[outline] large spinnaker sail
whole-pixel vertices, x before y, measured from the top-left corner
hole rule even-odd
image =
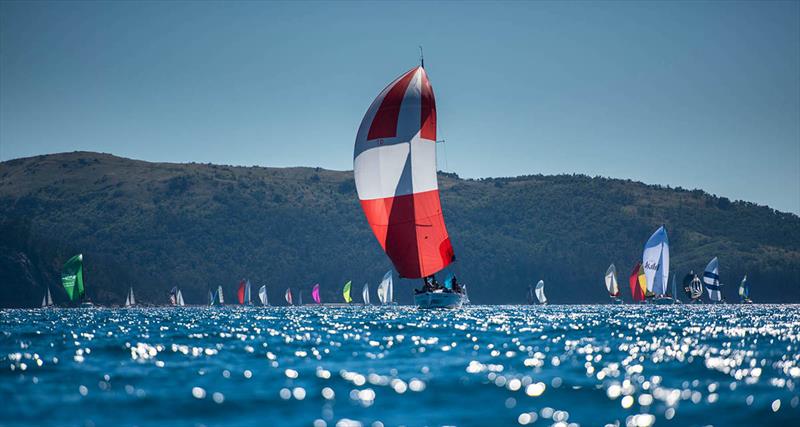
[[[637,263],[633,269],[629,278],[629,283],[631,291],[632,299],[635,301],[645,301],[645,293],[646,287],[641,286],[642,283],[640,279],[641,263],[637,261]]]
[[[83,279],[83,258],[81,253],[69,259],[64,265],[62,271],[62,284],[71,302],[72,301],[77,301],[83,298],[85,294]]]
[[[544,282],[543,280],[539,280],[535,287],[535,295],[539,303],[543,304],[547,303],[547,299],[544,292]]]
[[[669,273],[669,244],[667,232],[664,226],[661,226],[653,233],[646,243],[643,253],[642,262],[646,278],[647,290],[657,295],[664,295],[668,293]]]
[[[708,292],[709,298],[711,301],[718,302],[722,300],[721,286],[719,279],[719,265],[718,258],[714,257],[709,263],[704,271],[702,280]]]
[[[618,284],[617,279],[616,269],[614,264],[611,264],[607,270],[605,276],[605,282],[606,288],[610,296],[615,298],[619,296],[619,288]]]
[[[366,218],[378,240],[400,275],[405,278],[421,278],[437,273],[454,261],[455,257],[444,221],[439,196],[436,166],[436,111],[434,94],[426,73],[422,67],[416,67],[397,78],[382,91],[367,110],[357,133],[354,150],[354,175],[357,192]]]
[[[312,298],[316,304],[321,304],[320,291],[320,286],[319,284],[315,284],[312,289]]]
[[[352,285],[351,281],[349,281],[344,285],[343,292],[343,297],[345,302],[348,303],[352,302],[352,299],[350,294]]]

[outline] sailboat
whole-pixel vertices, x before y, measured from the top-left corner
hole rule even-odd
[[[316,304],[321,304],[320,291],[320,286],[319,284],[315,284],[312,289],[312,298]]]
[[[535,287],[535,295],[540,305],[546,305],[547,303],[547,299],[544,292],[544,282],[543,280],[539,280]]]
[[[604,277],[605,281],[605,285],[608,293],[611,299],[611,304],[621,304],[624,302],[619,298],[620,294],[619,286],[617,281],[617,277],[615,265],[612,263],[608,268]]]
[[[213,291],[209,289],[209,306],[213,306],[215,301],[215,294]]]
[[[365,283],[362,289],[362,298],[364,305],[370,305],[369,288],[368,283]]]
[[[709,298],[713,303],[724,303],[721,290],[723,286],[719,280],[719,265],[718,258],[714,257],[707,266],[703,274],[703,283],[708,292]]]
[[[93,307],[92,303],[86,299],[83,272],[83,258],[82,254],[78,254],[69,259],[64,265],[62,269],[62,284],[71,302],[79,302],[81,307]]]
[[[641,303],[645,301],[646,282],[646,278],[642,269],[641,262],[637,262],[631,273],[629,279],[629,283],[632,297],[633,301]]]
[[[676,273],[673,273],[673,275],[671,285],[671,295],[675,304],[681,304],[681,302],[679,298],[678,297],[678,289],[676,279]]]
[[[177,286],[171,289],[169,296],[169,300],[171,305],[176,306],[184,306],[185,304],[182,293]]]
[[[284,296],[287,303],[287,305],[293,305],[293,301],[291,289],[289,288],[287,288]]]
[[[136,303],[132,286],[131,286],[128,293],[126,297],[125,307],[131,307],[135,305],[136,305]]]
[[[740,284],[739,291],[740,303],[745,304],[753,304],[752,300],[749,298],[750,292],[750,286],[747,280],[747,275],[745,274]]]
[[[54,305],[51,294],[49,288],[49,286],[46,287],[46,292],[43,296],[41,307],[44,308],[52,307]]]
[[[216,295],[217,296],[217,300],[219,305],[224,305],[224,298],[223,289],[221,285],[219,285],[218,288]]]
[[[240,305],[252,305],[251,296],[251,286],[249,280],[241,279],[237,292],[238,301]]]
[[[259,288],[258,295],[260,300],[263,306],[269,306],[267,291],[266,287],[267,286],[263,285]]]
[[[646,278],[647,290],[646,297],[651,297],[654,304],[674,304],[674,299],[668,295],[667,289],[669,280],[669,243],[666,228],[662,225],[653,233],[646,243],[644,249],[642,259],[642,264]]]
[[[422,63],[398,77],[381,92],[368,109],[359,127],[354,147],[354,176],[357,193],[366,218],[374,234],[401,277],[410,279],[431,277],[449,266],[456,259],[445,224],[439,196],[436,165],[436,111],[434,93]],[[437,289],[415,292],[414,301],[421,308],[459,308],[465,299],[462,293]]]
[[[393,286],[392,271],[390,270],[383,277],[381,282],[378,287],[377,292],[379,301],[383,305],[389,305],[393,304]]]
[[[302,289],[298,289],[298,304],[299,306],[303,306],[303,299],[302,294],[303,296]]]
[[[699,277],[695,273],[691,282],[690,283],[690,292],[691,302],[697,304],[701,304],[702,302],[703,289],[703,285]]]
[[[350,295],[351,287],[351,281],[349,281],[344,285],[343,292],[343,296],[345,303],[349,303],[348,304],[352,302],[352,299]]]

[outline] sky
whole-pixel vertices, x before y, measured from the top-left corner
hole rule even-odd
[[[424,46],[425,64],[436,95],[439,130],[438,168],[470,178],[543,174],[581,173],[703,190],[728,198],[746,200],[800,215],[800,1],[626,2],[143,2],[5,2],[0,3],[0,160],[76,150],[96,151],[149,161],[192,162],[270,166],[315,166],[339,170],[351,170],[355,133],[370,102],[393,78],[419,63],[418,45]]]

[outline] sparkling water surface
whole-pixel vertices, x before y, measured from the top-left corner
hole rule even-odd
[[[289,426],[558,425],[800,425],[797,384],[800,379],[800,306],[775,305],[673,306],[594,306],[474,306],[452,311],[428,311],[405,307],[260,307],[2,310],[0,316],[0,425],[77,426],[200,426],[285,425]]]

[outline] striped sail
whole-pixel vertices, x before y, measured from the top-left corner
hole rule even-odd
[[[721,289],[722,285],[719,280],[719,265],[718,258],[714,257],[709,263],[704,271],[702,280],[708,292],[709,298],[711,301],[718,302],[722,300]]]
[[[616,269],[614,264],[611,264],[607,270],[605,276],[605,282],[606,288],[608,292],[611,297],[618,297],[620,293],[616,275]]]
[[[641,273],[641,263],[637,262],[631,273],[629,279],[629,283],[631,291],[632,299],[635,301],[645,301],[646,280],[644,274]]]
[[[382,91],[367,110],[357,133],[354,150],[354,175],[356,187],[362,208],[374,234],[402,278],[419,278],[432,275],[449,265],[455,257],[445,225],[439,197],[436,168],[436,111],[434,94],[426,73],[422,67],[415,67],[397,78]]]
[[[657,295],[664,295],[668,293],[669,273],[669,243],[667,233],[665,227],[661,226],[652,234],[645,245],[642,261],[646,278],[647,290]]]

